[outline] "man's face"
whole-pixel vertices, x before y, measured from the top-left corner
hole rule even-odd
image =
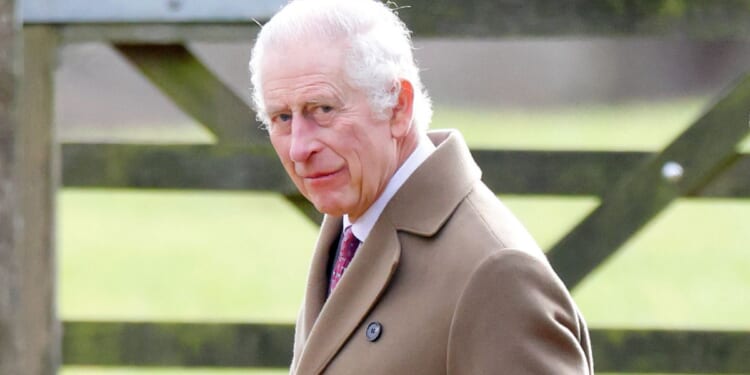
[[[366,94],[348,83],[344,70],[344,44],[312,42],[269,51],[262,62],[262,93],[271,123],[269,131],[271,141],[286,171],[302,194],[321,212],[333,215],[349,214],[353,221],[360,217],[382,192],[397,167],[397,144],[391,133],[390,119],[379,120],[372,111]]]

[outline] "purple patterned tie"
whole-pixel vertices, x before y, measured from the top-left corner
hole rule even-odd
[[[334,266],[330,281],[329,294],[332,293],[355,254],[360,242],[353,234],[350,225],[344,231],[343,238],[340,247],[338,257]]]

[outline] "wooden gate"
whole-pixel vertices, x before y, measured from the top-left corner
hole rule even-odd
[[[51,91],[53,84],[54,51],[60,44],[96,41],[110,44],[180,108],[211,131],[218,141],[211,145],[64,144],[59,157],[52,142],[45,145],[53,169],[61,161],[62,186],[276,191],[284,196],[310,218],[319,221],[319,215],[297,193],[282,170],[264,134],[255,122],[251,109],[202,64],[185,45],[189,41],[249,41],[258,28],[252,19],[265,20],[285,1],[213,1],[221,6],[201,7],[187,0],[132,1],[117,10],[89,3],[82,13],[81,1],[61,1],[54,10],[43,0],[26,0],[23,32],[26,40],[25,80],[36,77],[23,96],[36,99],[33,109],[26,105],[22,125],[33,127],[38,136],[51,138]],[[714,105],[659,152],[472,150],[488,185],[496,192],[519,194],[578,195],[599,196],[602,203],[548,251],[548,256],[569,288],[573,288],[641,228],[679,197],[750,197],[750,156],[737,152],[737,145],[750,131],[750,75],[744,75],[715,101]],[[403,0],[415,10],[400,14],[417,36],[483,37],[580,35],[597,36],[649,35],[682,37],[706,40],[750,38],[750,1],[654,0],[563,0],[493,1]],[[69,365],[284,367],[289,365],[293,326],[256,324],[143,323],[63,321],[62,362]],[[750,373],[750,332],[594,329],[592,335],[597,372],[673,372]],[[54,358],[58,347],[54,334],[49,337],[45,356]],[[40,181],[48,186],[42,195],[51,200],[56,188],[55,178]],[[12,351],[0,330],[0,359]],[[48,272],[42,285],[55,285],[52,265],[40,267]],[[0,326],[14,322],[12,315],[0,314]],[[44,313],[55,309],[44,303],[37,306]],[[42,245],[51,252],[53,244]]]

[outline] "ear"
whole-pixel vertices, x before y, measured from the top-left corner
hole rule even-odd
[[[390,121],[391,123],[391,133],[394,138],[399,139],[405,136],[410,130],[412,126],[412,120],[414,96],[414,90],[411,82],[405,79],[400,79],[398,87],[399,91],[396,105],[393,108]]]

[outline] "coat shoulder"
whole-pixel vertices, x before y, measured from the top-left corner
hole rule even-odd
[[[468,237],[466,244],[476,248],[479,257],[483,258],[497,251],[507,249],[515,249],[546,263],[546,258],[538,245],[525,227],[501,200],[481,182],[477,182],[469,193],[456,208],[451,218],[447,221],[443,230],[447,236],[456,235],[463,237]]]

